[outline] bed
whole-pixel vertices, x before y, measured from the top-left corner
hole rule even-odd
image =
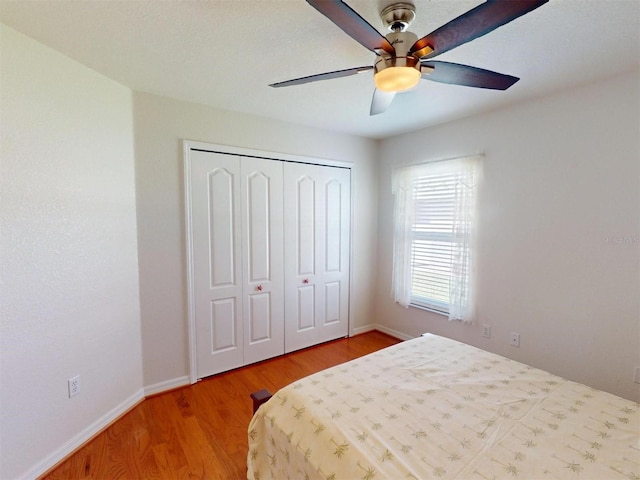
[[[471,479],[640,479],[640,406],[636,403],[565,379],[509,359],[439,336],[427,334],[304,378],[280,390],[257,410],[249,426],[248,479],[285,479]]]

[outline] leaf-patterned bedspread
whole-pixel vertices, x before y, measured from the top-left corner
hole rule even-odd
[[[249,427],[248,478],[257,480],[312,479],[352,480],[357,479],[562,479],[640,479],[640,409],[638,404],[449,339],[429,334],[312,375],[284,388],[258,410]]]

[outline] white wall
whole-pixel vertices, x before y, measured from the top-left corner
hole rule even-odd
[[[11,30],[1,26],[1,203],[0,478],[34,477],[142,397],[141,386],[159,390],[186,379],[188,372],[186,305],[182,139],[354,162],[354,191],[352,327],[358,333],[376,323],[389,330],[410,337],[429,330],[463,340],[638,401],[638,386],[631,382],[634,366],[640,366],[640,211],[640,97],[637,73],[519,106],[379,142],[335,134],[140,93],[132,94],[128,89]],[[391,219],[390,171],[396,163],[484,152],[485,187],[481,195],[479,322],[493,325],[493,339],[484,340],[478,326],[466,327],[420,310],[399,308],[390,301]],[[81,374],[82,393],[68,400],[66,379]],[[508,331],[521,333],[521,349],[507,346]]]
[[[458,339],[553,372],[560,375],[631,399],[640,400],[640,385],[632,383],[634,368],[640,364],[640,83],[638,72],[544,98],[532,102],[382,141],[380,176],[379,257],[376,321],[388,328],[412,337],[427,331]],[[402,309],[390,300],[392,200],[390,182],[392,166],[406,162],[455,157],[484,151],[484,184],[479,197],[478,284],[478,324],[470,327],[447,321],[444,317],[414,308]],[[507,345],[510,330],[521,333],[520,349]],[[481,337],[480,323],[492,325],[492,338],[488,340]]]
[[[377,217],[377,165],[374,141],[297,126],[254,116],[220,110],[142,93],[134,93],[139,260],[144,362],[144,379],[147,391],[153,391],[186,382],[189,374],[187,324],[185,221],[182,140],[186,139],[298,155],[354,162],[353,175],[354,216],[352,233],[353,253],[352,327],[359,331],[368,327],[373,317],[372,297],[375,281]]]
[[[108,421],[141,398],[142,370],[137,268],[132,100],[130,90],[6,27],[0,25],[1,117],[1,285],[1,308],[0,479],[33,478],[51,466]],[[67,398],[67,378],[81,375],[81,394]]]

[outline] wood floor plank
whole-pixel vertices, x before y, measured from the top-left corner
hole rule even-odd
[[[350,338],[337,340],[204,379],[194,385],[148,398],[102,432],[42,478],[42,480],[66,480],[87,479],[91,480],[214,479],[246,479],[247,429],[252,413],[250,393],[265,388],[273,392],[305,376],[397,343],[400,341],[376,330]]]

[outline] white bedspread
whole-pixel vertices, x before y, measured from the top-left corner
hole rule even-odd
[[[640,408],[637,403],[563,379],[548,373],[443,337],[426,335],[307,377],[282,389],[256,413],[249,427],[248,479],[314,479],[497,479],[501,478],[538,479],[640,479]]]

